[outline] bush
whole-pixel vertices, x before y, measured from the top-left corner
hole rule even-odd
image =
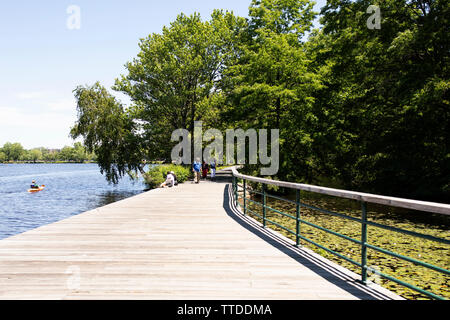
[[[189,167],[185,167],[176,165],[158,165],[149,170],[144,176],[145,183],[151,188],[156,188],[160,185],[166,180],[167,172],[173,171],[177,177],[178,183],[183,183],[188,180],[191,174],[191,171]]]

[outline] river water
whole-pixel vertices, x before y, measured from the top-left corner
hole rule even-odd
[[[143,192],[145,188],[143,181],[131,181],[127,176],[117,185],[108,184],[103,175],[101,175],[97,164],[0,164],[0,240],[45,225],[133,196]],[[47,186],[43,191],[35,193],[27,193],[32,180],[36,180],[37,184]]]

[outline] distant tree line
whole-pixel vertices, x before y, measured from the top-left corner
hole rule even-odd
[[[328,0],[321,12],[321,29],[313,29],[314,18],[313,2],[308,0],[251,0],[248,18],[239,17],[228,11],[216,10],[206,22],[197,13],[189,16],[181,14],[160,33],[151,34],[139,42],[140,53],[126,65],[126,72],[117,79],[112,89],[129,96],[133,104],[125,106],[99,83],[77,87],[74,92],[77,100],[78,120],[71,132],[73,138],[82,137],[87,148],[98,155],[98,163],[109,181],[116,182],[126,173],[141,168],[142,159],[170,158],[172,148],[171,133],[177,129],[194,130],[194,121],[203,121],[204,129],[215,128],[223,131],[229,128],[280,129],[280,170],[277,179],[342,187],[347,189],[429,200],[448,200],[450,196],[450,152],[449,148],[450,120],[450,36],[449,27],[450,7],[447,0],[395,0],[375,1],[381,12],[380,29],[368,29],[368,8],[374,1],[362,0]],[[258,173],[258,168],[247,166],[243,169],[252,174]]]
[[[33,163],[44,162],[70,162],[79,163],[95,161],[96,158],[94,154],[87,152],[83,144],[79,142],[75,143],[73,147],[67,146],[61,149],[36,148],[28,150],[23,148],[23,146],[19,143],[14,143],[6,142],[0,150],[0,163],[13,162],[29,162]]]

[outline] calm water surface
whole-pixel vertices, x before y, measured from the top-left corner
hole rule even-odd
[[[97,164],[0,164],[0,239],[2,239],[85,212],[144,192],[145,186],[142,181],[132,181],[126,176],[117,186],[108,184],[105,179],[100,173]],[[47,186],[43,191],[36,193],[27,193],[32,180],[36,180],[37,184]]]

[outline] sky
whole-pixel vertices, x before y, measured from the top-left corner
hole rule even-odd
[[[21,1],[1,1],[0,7],[0,147],[7,142],[19,142],[27,149],[39,147],[54,148],[61,148],[74,142],[69,136],[70,129],[76,121],[76,103],[72,92],[78,85],[91,85],[98,81],[109,89],[120,75],[127,73],[123,65],[137,56],[139,39],[147,37],[150,33],[160,33],[163,27],[169,25],[179,13],[191,14],[198,11],[206,21],[214,9],[225,9],[247,18],[250,0],[164,0],[129,0],[125,1],[109,0],[39,0],[23,0]],[[325,4],[326,0],[317,0],[316,12]],[[79,20],[75,19],[77,12],[70,10],[72,6],[79,8]],[[114,94],[120,99],[126,102],[126,97]]]

